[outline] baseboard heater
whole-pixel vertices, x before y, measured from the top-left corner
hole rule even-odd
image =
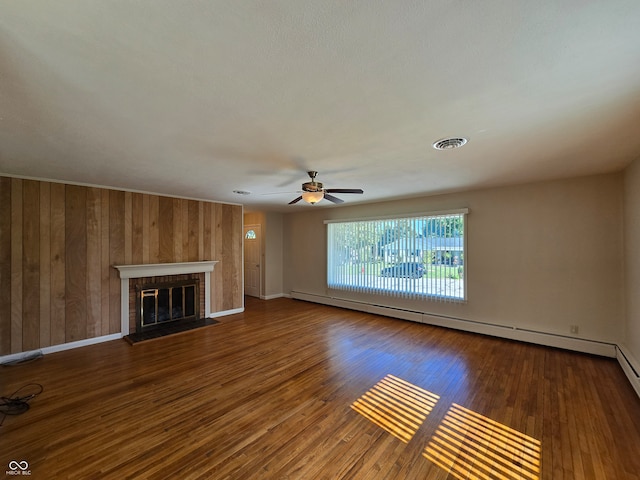
[[[511,327],[440,315],[426,313],[338,298],[292,291],[291,298],[374,314],[448,328],[525,342],[614,358],[618,357],[615,344],[571,337]]]
[[[640,397],[640,367],[630,359],[634,358],[626,350],[623,346],[618,345],[616,348],[616,357],[624,372],[639,397]]]

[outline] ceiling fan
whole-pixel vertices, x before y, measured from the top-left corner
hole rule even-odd
[[[316,171],[307,171],[308,174],[311,179],[311,181],[302,184],[302,195],[289,202],[290,205],[303,200],[312,205],[317,203],[324,198],[333,203],[338,204],[343,203],[343,200],[331,195],[331,193],[363,194],[363,189],[324,189],[322,183],[315,180],[317,173]]]

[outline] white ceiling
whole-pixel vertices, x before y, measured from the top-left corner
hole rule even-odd
[[[287,205],[313,168],[327,188],[364,188],[364,195],[340,195],[344,204],[615,171],[640,156],[640,0],[543,0],[307,1],[41,0],[0,2],[0,173],[244,204],[250,209],[292,211],[323,206]],[[468,144],[458,150],[436,151],[431,143],[446,136],[467,136]],[[239,196],[233,190],[251,191],[251,195]]]

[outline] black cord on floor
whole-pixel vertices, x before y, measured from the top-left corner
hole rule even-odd
[[[30,406],[28,402],[43,392],[43,385],[36,383],[30,383],[21,387],[8,397],[0,396],[0,412],[3,416],[0,420],[0,428],[8,415],[19,415],[29,410]],[[18,395],[21,391],[23,395]]]

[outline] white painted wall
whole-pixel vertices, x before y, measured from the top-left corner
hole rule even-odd
[[[619,344],[624,331],[623,208],[623,174],[617,173],[509,187],[488,189],[371,204],[344,206],[337,208],[304,208],[301,212],[285,215],[283,227],[284,259],[284,290],[324,296],[332,296],[421,312],[560,335],[570,335],[570,325],[579,325],[578,338]],[[466,259],[468,278],[468,302],[464,304],[446,304],[423,300],[392,299],[388,297],[326,291],[326,240],[325,219],[342,219],[454,209],[468,206],[468,249]],[[638,340],[631,348],[638,352],[640,345]]]
[[[280,296],[284,293],[283,286],[283,214],[274,212],[267,212],[265,215],[266,224],[265,245],[265,289],[264,294],[266,298],[271,298]]]
[[[632,360],[636,369],[640,368],[640,253],[638,249],[640,245],[640,158],[624,171],[624,254],[626,270],[625,283],[625,300],[626,312],[622,345],[626,348],[626,352],[632,356]]]

